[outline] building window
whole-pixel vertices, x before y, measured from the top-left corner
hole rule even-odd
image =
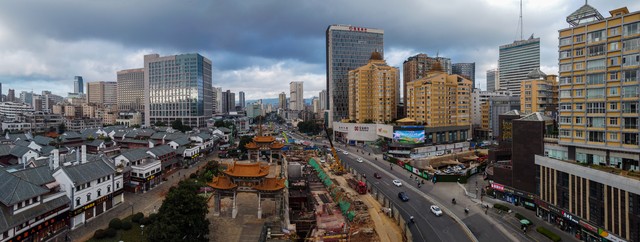
[[[626,40],[622,42],[622,48],[624,52],[633,51],[639,49],[640,49],[640,38],[633,38],[635,39]]]
[[[79,206],[81,203],[79,196],[77,199],[76,197],[76,206]]]
[[[581,76],[576,76],[575,79],[575,83],[578,84],[584,83],[583,81],[583,77]]]
[[[560,71],[571,71],[571,64],[561,64],[560,67]],[[576,65],[577,67],[577,62]]]
[[[606,30],[598,30],[600,31],[596,31],[588,33],[587,34],[587,43],[597,42],[601,41],[606,40]]]
[[[569,90],[563,90],[561,91],[560,92],[560,98],[570,98],[571,96],[571,91]]]
[[[111,185],[107,186],[107,192],[110,193],[111,191]]]
[[[624,82],[633,82],[638,81],[638,69],[634,69],[636,70],[626,70],[622,71],[622,78]]]
[[[592,103],[587,103],[587,113],[605,113],[605,103],[603,102],[596,102]]]
[[[615,141],[618,140],[618,134],[614,132],[609,132],[609,140]]]
[[[588,134],[588,141],[593,142],[604,142],[605,140],[604,136],[605,134],[604,132],[596,131],[589,131]]]
[[[618,72],[610,72],[609,75],[609,80],[612,81],[618,80]]]
[[[583,131],[579,130],[576,130],[575,133],[575,137],[578,138],[583,138]]]
[[[619,43],[617,42],[613,42],[609,44],[609,51],[614,51],[619,49]]]
[[[640,64],[640,54],[632,54],[630,55],[626,55],[622,57],[622,66],[625,67],[631,66],[635,66]]]
[[[591,74],[587,75],[587,84],[591,85],[598,84],[604,84],[605,82],[605,73],[599,73],[597,74]]]
[[[583,97],[583,90],[579,89],[577,90],[575,90],[575,97]]]
[[[571,110],[571,104],[563,103],[561,103],[560,106],[560,110]]]
[[[571,44],[571,37],[568,37],[560,39],[560,46],[568,45]]]
[[[616,96],[620,95],[618,93],[618,88],[608,88],[608,96]]]
[[[575,117],[575,123],[578,124],[582,124],[582,117]]]
[[[91,193],[89,193],[86,195],[87,201],[88,203],[91,199]]]
[[[609,103],[609,110],[618,110],[618,103],[614,102],[610,102],[612,103]]]
[[[571,124],[571,117],[564,116],[560,116],[559,122],[562,124]]]
[[[118,182],[116,182],[116,189],[119,189],[120,187],[120,183]]]
[[[562,77],[560,78],[560,82],[561,86],[563,84],[571,84],[571,77]]]
[[[623,35],[626,36],[635,35],[639,33],[640,33],[640,22],[635,22],[637,23],[628,24],[624,25],[623,28]],[[562,41],[561,42],[562,44]]]
[[[605,44],[599,44],[601,45],[596,45],[587,47],[587,55],[590,57],[594,56],[603,55],[605,52]]]
[[[578,57],[583,56],[584,54],[584,49],[582,48],[578,49],[576,49],[575,52],[575,56]]]
[[[101,195],[101,189],[98,189],[97,192],[97,197],[99,198]]]
[[[570,130],[568,130],[560,129],[559,132],[559,136],[564,137],[570,137],[571,135]]]
[[[623,140],[622,140],[624,144],[631,145],[638,145],[638,134],[636,133],[623,133]]]
[[[583,110],[583,103],[576,103],[575,106],[576,108],[574,109],[579,110]]]

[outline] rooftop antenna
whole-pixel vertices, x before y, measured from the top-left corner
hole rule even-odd
[[[519,17],[520,31],[520,40],[523,40],[523,26],[522,9],[522,0],[520,0],[520,13]],[[584,0],[586,1],[588,0]]]

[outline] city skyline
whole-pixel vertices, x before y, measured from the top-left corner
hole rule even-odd
[[[283,8],[282,3],[263,5],[259,2],[251,2],[247,4],[204,2],[197,8],[178,5],[172,2],[153,4],[154,13],[141,15],[137,11],[145,2],[125,6],[111,3],[83,2],[73,5],[79,9],[73,14],[68,14],[69,5],[44,2],[10,2],[0,12],[0,50],[5,56],[0,62],[0,81],[7,91],[10,87],[18,92],[50,90],[60,96],[73,91],[73,76],[83,76],[85,83],[97,81],[117,81],[117,70],[137,68],[145,54],[154,53],[165,55],[199,52],[213,61],[213,86],[221,86],[234,92],[245,91],[247,100],[255,100],[262,96],[277,97],[280,92],[287,90],[289,81],[305,81],[305,98],[309,98],[325,88],[324,31],[329,24],[344,24],[385,30],[385,58],[390,66],[400,67],[405,58],[419,53],[450,58],[455,63],[476,62],[476,85],[485,90],[485,72],[497,66],[498,46],[519,39],[517,27],[519,2],[489,0],[477,2],[452,1],[445,6],[430,2],[408,2],[392,7],[382,4],[367,7],[374,12],[385,11],[391,19],[353,15],[351,10],[362,5],[359,1],[348,2],[344,8],[336,9],[325,3],[300,3]],[[585,3],[566,0],[553,2],[523,1],[524,34],[526,38],[533,33],[541,38],[541,70],[549,74],[557,73],[557,30],[568,26],[562,19]],[[604,12],[623,6],[633,9],[640,9],[640,3],[632,1],[590,1],[589,4]],[[447,21],[446,25],[429,19],[445,18],[447,13],[454,10],[464,12],[454,21]],[[144,35],[137,34],[139,29],[154,23],[167,25],[162,31],[148,31]],[[185,21],[201,22],[208,28],[179,28]],[[283,17],[270,22],[259,20],[267,17],[260,12],[274,13]],[[235,25],[210,25],[221,19],[230,19]],[[162,17],[168,13],[183,21],[168,22]],[[176,32],[178,28],[193,37],[186,41]],[[253,19],[233,15],[241,10]],[[111,18],[116,11],[120,17],[117,21]],[[427,29],[423,33],[416,34],[416,29]],[[468,38],[469,34],[482,38]],[[415,17],[397,18],[402,15]],[[474,22],[476,18],[484,20]]]

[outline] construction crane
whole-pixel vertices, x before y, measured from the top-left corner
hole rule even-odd
[[[331,168],[337,176],[338,175],[342,175],[345,171],[341,161],[335,148],[332,142],[332,140],[328,132],[328,130],[325,123],[324,128],[324,129],[326,136],[329,141],[332,153],[334,157],[334,162],[331,166]]]

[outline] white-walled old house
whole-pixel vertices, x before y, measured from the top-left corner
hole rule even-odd
[[[0,241],[41,241],[46,240],[67,229],[70,199],[64,193],[60,191],[59,185],[53,177],[49,166],[40,166],[42,167],[29,168],[18,170],[12,169],[6,170],[0,169],[0,214]]]
[[[146,148],[135,149],[129,150],[115,157],[114,160],[117,167],[123,167],[124,173],[124,182],[129,184],[128,191],[135,192],[145,192],[159,184],[161,181],[162,166],[161,161],[154,158],[148,153]]]
[[[72,229],[99,215],[124,201],[123,190],[124,186],[123,181],[122,171],[117,169],[111,160],[102,155],[88,161],[85,154],[83,154],[80,162],[75,162],[71,165],[62,166],[52,174],[60,184],[61,189],[65,192],[67,196],[71,201],[70,225]]]

